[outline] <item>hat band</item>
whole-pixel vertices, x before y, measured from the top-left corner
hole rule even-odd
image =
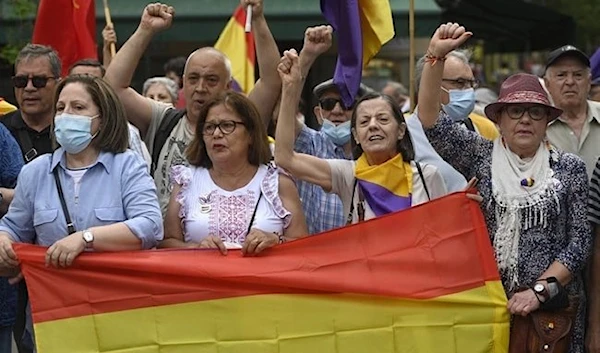
[[[540,103],[546,105],[551,105],[546,95],[538,92],[532,91],[518,91],[516,92],[512,92],[498,100],[499,103]]]

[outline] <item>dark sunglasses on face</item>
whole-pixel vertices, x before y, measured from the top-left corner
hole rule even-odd
[[[37,76],[33,76],[20,75],[12,77],[12,81],[15,88],[25,88],[31,79],[33,87],[37,88],[41,88],[45,87],[49,79],[55,79],[55,77]]]
[[[545,107],[535,105],[531,106],[512,105],[505,108],[508,115],[511,119],[517,120],[522,118],[527,110],[529,116],[532,120],[539,121],[548,117],[548,111]]]
[[[345,110],[350,110],[353,108],[351,107],[346,107],[341,99],[333,98],[326,98],[319,100],[319,104],[322,109],[330,111],[334,109],[336,104],[339,103],[342,109]]]
[[[217,127],[219,128],[221,132],[225,135],[233,133],[237,125],[244,125],[244,123],[231,120],[227,120],[217,123],[219,124],[211,123],[205,123],[202,131],[203,135],[213,135]]]

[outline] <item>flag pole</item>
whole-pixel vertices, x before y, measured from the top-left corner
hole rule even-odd
[[[103,0],[104,9],[106,24],[110,26],[114,26],[113,25],[111,18],[110,11],[108,4],[108,0]],[[116,53],[116,48],[115,43],[111,43],[110,46],[111,57],[114,57]]]
[[[413,112],[415,107],[415,34],[414,11],[415,13],[414,4],[414,0],[409,0],[409,81],[410,79],[409,87],[410,107],[410,111]]]

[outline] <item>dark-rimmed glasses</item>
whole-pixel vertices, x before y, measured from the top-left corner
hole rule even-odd
[[[226,135],[233,133],[236,128],[236,125],[246,125],[242,122],[239,122],[231,120],[224,120],[217,124],[213,123],[205,123],[202,131],[203,135],[213,135],[217,127],[218,127],[221,132]]]
[[[31,80],[33,87],[37,88],[41,88],[45,87],[49,79],[55,79],[55,77],[37,76],[18,75],[12,77],[12,82],[15,88],[25,88],[30,80]]]
[[[325,98],[320,100],[319,99],[319,104],[322,109],[330,111],[334,109],[336,104],[339,103],[342,109],[345,110],[352,110],[353,107],[346,107],[341,99],[333,98]]]
[[[528,106],[518,105],[510,105],[504,108],[510,118],[516,120],[521,119],[527,110],[529,116],[532,120],[539,121],[547,118],[549,113],[545,107],[537,105]]]
[[[448,79],[442,78],[442,81],[451,83],[452,86],[457,88],[459,89],[476,88],[480,85],[478,80],[473,80],[461,78],[453,79]]]

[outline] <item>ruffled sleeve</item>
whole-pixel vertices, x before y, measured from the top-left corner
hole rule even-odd
[[[290,225],[292,216],[291,212],[284,208],[283,204],[279,195],[279,173],[286,174],[281,168],[277,168],[270,165],[268,167],[267,173],[261,184],[261,191],[271,206],[275,214],[284,221],[283,227],[286,228]]]
[[[181,188],[176,196],[176,200],[180,205],[179,217],[183,219],[186,218],[188,212],[187,207],[186,198],[188,191],[189,185],[192,179],[192,168],[182,165],[177,165],[172,167],[170,173],[169,177],[171,189],[174,184],[178,184]]]

